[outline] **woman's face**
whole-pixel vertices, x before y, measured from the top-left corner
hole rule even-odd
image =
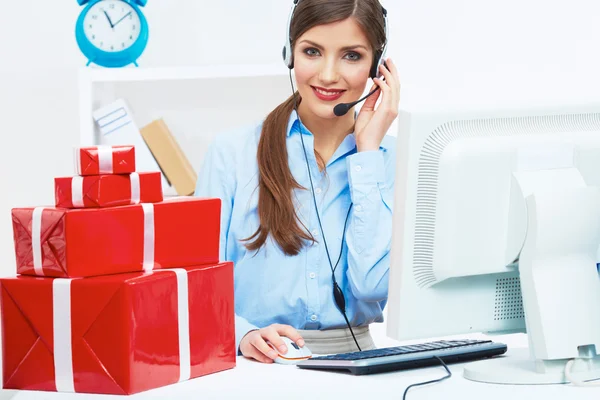
[[[294,66],[297,88],[302,99],[302,107],[316,116],[322,118],[335,118],[333,111],[335,105],[354,101],[359,99],[364,92],[373,60],[373,54],[367,38],[353,17],[342,21],[313,27],[298,38],[294,46]]]

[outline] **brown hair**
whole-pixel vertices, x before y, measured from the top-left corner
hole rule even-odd
[[[260,224],[256,232],[246,240],[246,249],[253,250],[261,249],[270,234],[286,255],[297,255],[303,246],[303,241],[314,241],[314,239],[302,224],[295,211],[292,197],[293,189],[304,189],[294,178],[289,168],[286,143],[287,129],[289,117],[295,106],[295,97],[299,105],[301,98],[297,92],[268,114],[263,124],[257,152],[259,176],[259,189],[258,212]],[[383,48],[386,39],[382,7],[378,0],[301,0],[296,7],[290,28],[290,37],[293,50],[296,39],[313,27],[344,20],[352,16],[362,28],[372,47],[375,62],[377,63],[379,51]]]

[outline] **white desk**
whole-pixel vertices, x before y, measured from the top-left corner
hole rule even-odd
[[[212,399],[301,400],[318,400],[322,399],[339,400],[355,399],[376,400],[401,400],[405,388],[410,384],[442,377],[446,373],[442,366],[415,370],[360,376],[354,376],[343,373],[335,373],[300,369],[294,366],[274,364],[261,364],[238,356],[238,363],[234,369],[198,378],[185,382],[153,390],[127,397],[115,396],[26,391],[0,391],[0,400],[70,400],[91,399],[106,400],[130,398],[143,400],[150,399],[182,399],[205,400]],[[581,388],[568,385],[522,386],[484,384],[470,381],[462,378],[462,364],[455,364],[450,366],[453,376],[449,379],[436,384],[411,388],[407,396],[407,400],[457,399],[466,400],[532,400],[536,399],[577,400],[598,400],[600,396],[600,388]],[[509,344],[509,354],[512,347],[522,347],[526,340],[525,335],[496,336],[491,339]],[[377,346],[392,346],[398,344],[388,339],[379,340]],[[483,335],[461,335],[462,338],[477,338]]]

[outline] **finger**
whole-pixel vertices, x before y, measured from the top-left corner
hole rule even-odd
[[[277,358],[278,354],[277,352],[270,347],[260,335],[256,335],[256,336],[251,342],[252,345],[260,352],[265,356],[271,359],[273,359]]]
[[[273,359],[270,358],[266,356],[255,347],[254,346],[250,346],[250,348],[245,356],[245,357],[252,358],[260,362],[265,363],[274,363]]]
[[[396,82],[395,78],[390,71],[390,70],[383,65],[380,65],[379,68],[382,75],[385,80],[385,81],[390,87],[395,86]]]
[[[373,111],[381,93],[381,90],[377,90],[374,94],[367,98],[361,109],[362,110],[369,111]],[[375,83],[368,93],[372,92],[375,89],[379,86]]]
[[[398,105],[400,98],[400,80],[398,71],[396,65],[390,57],[386,62],[388,69],[391,73],[391,74],[394,78],[394,85],[390,84],[393,90],[394,95],[394,99],[393,103]]]
[[[300,347],[303,347],[305,343],[304,340],[297,330],[291,326],[287,325],[277,325],[276,328],[279,334],[288,338],[294,342]]]
[[[387,68],[395,79],[396,83],[399,83],[399,75],[396,64],[395,64],[391,58],[388,58],[386,62]]]
[[[385,82],[381,82],[381,89],[383,93],[383,98],[382,102],[378,108],[376,115],[389,116],[389,115],[393,116],[397,115],[398,107],[393,101],[393,94],[392,90],[389,85]]]
[[[391,89],[388,83],[385,81],[379,78],[374,78],[374,80],[378,85],[380,88],[380,90],[383,94],[383,101],[388,103],[392,100],[391,97]]]
[[[267,340],[279,350],[279,352],[284,354],[288,351],[287,347],[275,327],[270,327],[266,329],[263,334],[262,332],[263,338]]]
[[[389,57],[386,61],[378,66],[379,71],[383,76],[388,83],[392,84],[395,80],[395,78],[391,71],[391,65],[392,63]]]
[[[386,62],[387,67],[380,64],[380,70],[388,86],[392,89],[391,94],[389,100],[394,104],[399,103],[399,82],[397,76],[391,72],[393,66],[393,62],[389,59]]]

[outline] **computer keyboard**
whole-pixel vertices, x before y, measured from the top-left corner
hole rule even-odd
[[[437,341],[411,345],[377,349],[364,351],[313,357],[297,364],[297,367],[305,369],[334,370],[344,370],[356,375],[360,375],[440,365],[439,361],[436,356],[440,358],[447,364],[484,359],[504,354],[508,347],[504,344],[487,340],[451,340],[449,341]]]

